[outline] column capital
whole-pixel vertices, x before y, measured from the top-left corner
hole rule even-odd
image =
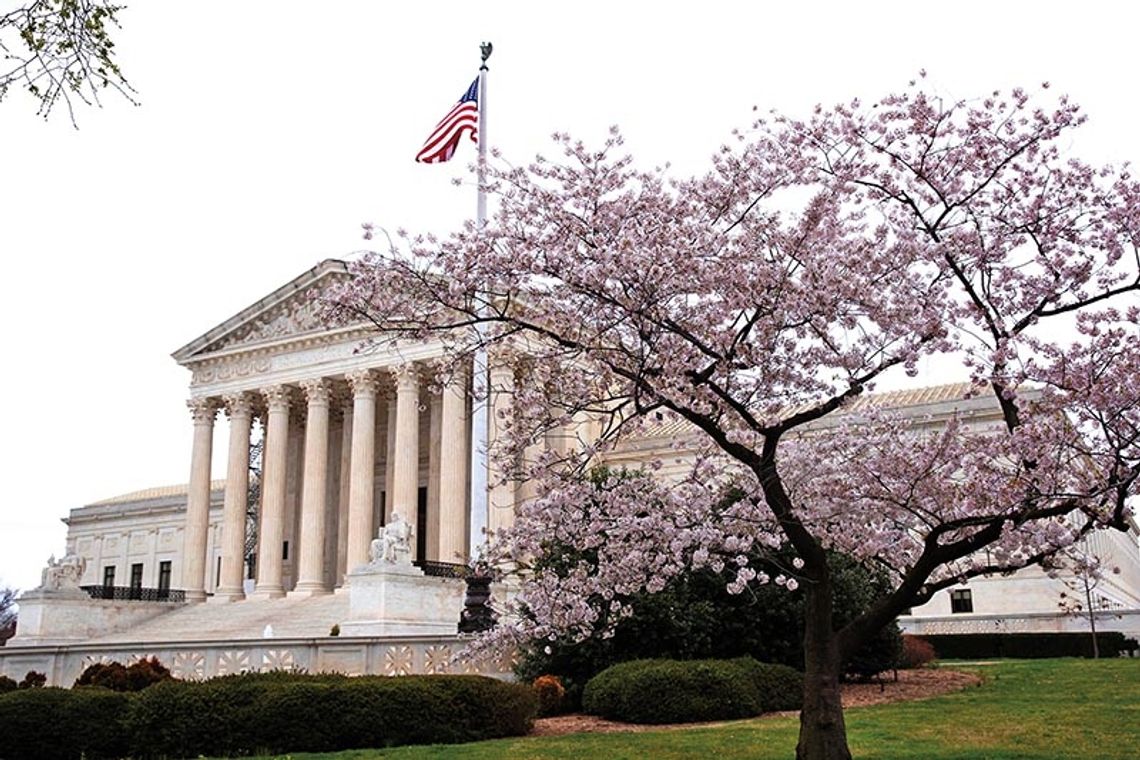
[[[315,378],[305,380],[300,382],[300,386],[304,392],[309,406],[320,405],[329,406],[333,390],[331,381],[325,378]]]
[[[219,407],[217,399],[210,397],[200,397],[187,400],[187,406],[191,413],[192,418],[195,424],[205,424],[212,425],[215,419],[217,411]]]
[[[413,361],[401,364],[392,366],[389,370],[396,383],[397,392],[405,391],[404,392],[417,390],[419,385],[419,368]]]
[[[363,369],[352,371],[346,374],[346,379],[352,391],[353,397],[375,397],[378,385],[378,379],[375,373],[370,370]]]
[[[289,386],[285,385],[276,385],[260,390],[265,399],[270,412],[277,411],[288,412],[291,400],[291,390]]]
[[[252,416],[256,400],[251,393],[245,392],[236,393],[226,395],[222,398],[226,415],[231,418],[242,416]]]

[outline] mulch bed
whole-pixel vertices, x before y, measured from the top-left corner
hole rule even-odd
[[[844,708],[925,699],[960,690],[979,684],[982,679],[972,674],[942,669],[899,670],[897,682],[889,677],[882,682],[843,684],[841,688]],[[623,723],[581,714],[571,714],[537,719],[530,736],[552,736],[579,733],[641,732],[654,730],[686,728],[715,725],[720,723],[700,723],[647,725]],[[798,715],[794,712],[770,713],[761,717]]]

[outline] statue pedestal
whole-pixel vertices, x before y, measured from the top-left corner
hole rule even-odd
[[[349,620],[340,624],[341,636],[387,636],[456,635],[464,600],[465,582],[460,579],[427,576],[408,561],[405,554],[401,561],[393,563],[378,561],[357,568],[348,574],[346,580],[349,596]]]
[[[38,589],[24,593],[18,600],[19,610],[16,635],[8,641],[8,647],[58,645],[80,643],[94,637],[122,630],[182,606],[182,603],[163,603],[91,599],[86,592],[76,588]]]

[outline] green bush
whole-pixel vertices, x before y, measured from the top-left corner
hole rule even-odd
[[[731,719],[755,716],[766,709],[784,709],[786,704],[775,690],[799,687],[798,696],[802,691],[802,681],[791,668],[765,666],[750,658],[739,658],[732,660],[637,660],[618,664],[604,670],[587,683],[582,699],[585,712],[624,722],[657,724]]]
[[[97,687],[68,690],[56,688],[35,688],[19,690],[0,695],[0,724],[3,728],[0,750],[6,758],[25,760],[92,760],[123,757],[130,751],[123,725],[133,697]]]
[[[901,630],[896,623],[891,623],[878,631],[871,640],[852,656],[844,666],[844,677],[851,680],[867,682],[885,671],[897,668],[903,654],[903,639]]]
[[[745,669],[756,688],[760,704],[760,712],[801,710],[803,701],[803,674],[787,665],[761,663],[749,657],[742,657],[732,661]]]
[[[942,659],[1018,658],[1093,657],[1091,635],[1086,633],[996,633],[992,634],[937,634],[924,636]],[[1100,657],[1116,657],[1129,649],[1126,637],[1120,632],[1098,632],[1097,639]]]
[[[0,675],[0,694],[16,690],[18,686],[17,682],[13,679],[4,675]]]
[[[139,758],[323,751],[427,743],[453,743],[522,735],[530,731],[538,703],[531,687],[478,676],[347,677],[336,675],[304,675],[272,673],[222,677],[203,682],[164,681],[138,694],[128,722],[133,754]]]

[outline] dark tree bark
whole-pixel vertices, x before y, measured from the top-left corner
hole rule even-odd
[[[847,743],[846,730],[839,683],[843,665],[841,652],[832,625],[832,587],[826,565],[806,590],[804,616],[804,651],[805,663],[804,700],[800,718],[800,734],[796,754],[797,760],[852,760]]]

